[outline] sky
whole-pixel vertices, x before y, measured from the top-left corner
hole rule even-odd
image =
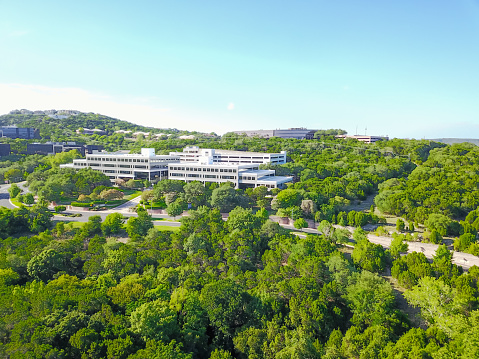
[[[21,107],[32,110],[71,109],[97,113],[148,126],[223,134],[227,131],[303,127],[314,129],[342,128],[352,134],[385,135],[402,138],[479,137],[479,0],[380,0],[212,1],[121,1],[29,1],[0,0],[0,115]]]

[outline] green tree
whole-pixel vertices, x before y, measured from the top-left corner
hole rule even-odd
[[[11,184],[9,189],[8,190],[10,197],[13,198],[17,197],[21,192],[21,189],[14,183],[12,184]]]
[[[25,194],[23,199],[25,204],[29,206],[33,204],[34,204],[34,197],[32,193],[27,193]]]
[[[166,209],[168,215],[175,218],[183,213],[184,207],[184,205],[182,201],[176,200],[168,205]]]
[[[401,219],[398,218],[396,222],[396,230],[399,232],[403,232],[405,229],[405,222]]]
[[[232,231],[235,229],[242,230],[247,230],[251,231],[255,229],[259,229],[261,225],[261,222],[257,216],[253,215],[251,209],[245,209],[238,206],[231,211],[226,222],[228,228]]]
[[[380,272],[384,270],[386,265],[386,258],[383,247],[380,245],[371,243],[370,241],[365,238],[360,240],[356,243],[352,254],[352,258],[355,264],[359,265],[363,269],[373,272]]]
[[[354,282],[347,287],[347,292],[346,297],[353,313],[352,323],[360,326],[379,325],[388,326],[388,323],[394,322],[394,307],[395,299],[392,291],[392,287],[383,279],[377,275],[367,271],[363,271],[355,276]]]
[[[235,190],[229,184],[225,184],[213,190],[210,203],[213,207],[217,208],[222,212],[228,212],[236,206],[237,202],[237,195]]]
[[[110,213],[112,214],[108,214],[104,221],[101,225],[101,229],[104,235],[115,234],[120,232],[123,226],[124,221],[125,219],[122,214],[118,213]]]
[[[391,243],[390,250],[390,252],[393,258],[399,258],[400,254],[408,251],[408,244],[404,242],[404,237],[401,235],[393,235],[393,239]]]
[[[130,238],[138,239],[139,237],[143,237],[147,235],[149,229],[153,227],[151,216],[143,209],[139,207],[138,212],[138,217],[130,217],[126,225],[126,230]]]
[[[65,270],[65,267],[63,257],[61,253],[59,253],[53,249],[49,249],[43,251],[39,254],[35,256],[28,262],[27,269],[29,275],[34,278],[39,280],[46,281],[52,279],[53,275],[59,271]]]
[[[146,340],[151,339],[169,342],[173,339],[178,338],[180,329],[177,324],[176,313],[169,306],[168,302],[160,300],[156,300],[141,305],[132,312],[130,319],[132,330],[142,336]]]
[[[464,233],[458,238],[454,241],[454,250],[457,251],[467,251],[472,244],[476,242],[476,239],[474,235],[469,233]]]
[[[100,198],[105,201],[118,200],[122,199],[124,197],[124,193],[118,190],[114,189],[105,189],[107,190],[103,190],[100,194]]]
[[[193,181],[186,184],[183,188],[184,192],[183,196],[185,203],[190,203],[195,208],[206,203],[206,188],[202,183],[197,181]]]
[[[298,218],[298,219],[294,221],[294,227],[302,231],[303,229],[308,227],[308,224],[306,220],[302,218]]]

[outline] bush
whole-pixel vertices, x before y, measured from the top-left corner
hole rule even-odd
[[[89,202],[88,203],[78,202],[77,202],[71,202],[71,206],[78,207],[90,207],[94,204]]]
[[[56,213],[58,213],[62,212],[66,210],[66,206],[61,205],[59,206],[55,206],[54,210],[55,210]]]

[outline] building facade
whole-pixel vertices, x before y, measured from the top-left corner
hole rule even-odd
[[[334,137],[339,138],[344,138],[342,139],[349,138],[355,139],[361,142],[368,143],[373,143],[379,141],[387,141],[390,139],[386,136],[377,136],[359,135],[337,135]]]
[[[0,137],[2,137],[28,139],[40,138],[38,130],[33,128],[20,128],[16,126],[0,126]]]
[[[220,155],[213,149],[200,149],[197,147],[186,147],[183,152],[178,153],[181,162],[168,164],[168,178],[171,179],[181,180],[186,182],[199,181],[203,183],[223,183],[230,182],[234,184],[235,188],[245,188],[263,186],[270,188],[284,188],[288,182],[292,182],[292,177],[275,176],[275,170],[260,170],[258,165],[266,163],[273,163],[267,160],[272,158],[279,163],[286,163],[286,151],[279,154],[270,154],[236,151],[229,151]]]
[[[204,157],[212,157],[212,163],[225,163],[248,164],[264,164],[269,163],[277,165],[280,164],[285,164],[287,159],[286,150],[279,153],[263,153],[257,152],[235,151],[216,149],[201,149],[197,146],[186,146],[182,152],[170,152],[170,155],[179,156],[181,162],[197,162]]]
[[[146,179],[150,181],[157,181],[168,177],[168,163],[179,163],[179,158],[175,156],[165,155],[156,155],[154,149],[148,148],[142,148],[140,154],[130,154],[115,152],[116,153],[100,152],[94,152],[90,154],[86,154],[86,159],[76,159],[70,164],[62,165],[59,167],[73,168],[77,169],[86,168],[91,168],[100,171],[106,175],[112,180],[119,179]]]
[[[154,182],[163,179],[181,180],[186,182],[197,181],[204,183],[223,183],[230,182],[234,184],[235,188],[245,188],[263,186],[270,188],[284,188],[288,182],[292,181],[293,177],[275,176],[275,170],[260,170],[259,166],[266,163],[281,164],[286,162],[286,152],[275,154],[235,151],[222,151],[211,149],[200,149],[196,147],[187,147],[181,152],[172,152],[168,155],[156,155],[154,149],[148,148],[141,148],[141,154],[111,153],[95,152],[86,154],[86,159],[75,159],[72,164],[61,165],[61,167],[80,169],[88,167],[102,172],[112,180],[119,179],[147,179]]]
[[[66,142],[58,143],[49,142],[45,143],[37,143],[27,144],[27,155],[38,154],[45,155],[54,154],[62,152],[67,152],[71,150],[78,150],[84,157],[86,153],[87,154],[91,154],[95,151],[103,151],[103,145],[89,145],[77,144],[74,142]]]

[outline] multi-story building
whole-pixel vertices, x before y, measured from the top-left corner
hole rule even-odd
[[[259,170],[260,163],[269,163],[268,158],[274,158],[278,161],[281,161],[273,155],[278,155],[280,154],[267,154],[237,151],[228,151],[235,152],[233,157],[230,152],[224,157],[218,157],[217,150],[209,149],[200,149],[196,147],[186,147],[183,152],[170,154],[180,155],[181,163],[172,163],[168,164],[168,179],[182,180],[187,182],[198,181],[205,183],[221,183],[230,182],[234,184],[236,188],[243,188],[265,186],[269,188],[284,188],[288,182],[292,182],[292,177],[275,176],[275,170]],[[256,155],[265,155],[261,162],[253,157]],[[284,162],[279,163],[285,163],[286,159],[286,152],[283,152],[279,155],[284,156]]]
[[[167,178],[168,174],[168,163],[178,163],[180,159],[176,156],[166,155],[156,155],[154,149],[150,148],[142,148],[140,154],[129,154],[118,152],[113,153],[101,152],[95,152],[91,154],[86,154],[86,159],[75,159],[72,164],[61,165],[61,167],[66,167],[79,169],[89,167],[102,172],[108,176],[111,180],[120,179],[147,179],[151,181],[155,181]]]
[[[198,162],[201,157],[212,157],[212,162],[217,163],[253,164],[264,164],[269,163],[277,165],[286,163],[286,151],[282,151],[279,153],[263,153],[257,152],[235,151],[216,149],[201,149],[197,146],[186,146],[182,152],[170,152],[170,155],[180,156],[181,162]]]
[[[106,131],[98,129],[92,129],[84,128],[81,130],[82,129],[77,129],[76,132],[78,134],[82,133],[84,134],[91,135],[95,134],[100,135],[106,135],[107,133]]]
[[[240,131],[232,131],[239,135],[245,135],[249,137],[259,137],[266,138],[277,137],[282,138],[305,139],[313,139],[314,135],[317,130],[305,129],[307,128],[299,128],[280,129],[272,130],[262,130]]]
[[[0,137],[2,137],[28,139],[40,138],[38,130],[33,128],[20,128],[16,126],[0,126]]]
[[[373,143],[379,141],[387,141],[389,140],[388,136],[378,136],[358,135],[337,135],[334,137],[339,138],[350,138],[355,139],[361,142],[369,143]]]
[[[166,178],[189,182],[194,181],[199,181],[203,183],[221,183],[230,182],[234,184],[236,188],[243,188],[263,186],[270,188],[284,188],[287,183],[292,181],[292,177],[275,176],[275,170],[260,170],[258,165],[268,163],[279,164],[286,163],[286,152],[275,154],[235,151],[228,151],[209,149],[200,149],[196,146],[185,148],[183,152],[172,152],[168,155],[156,155],[154,149],[146,148],[141,148],[141,154],[109,153],[95,152],[91,154],[86,154],[86,159],[77,159],[70,164],[60,166],[79,169],[89,167],[102,172],[112,179],[147,179],[154,182]]]
[[[78,150],[84,157],[86,153],[91,154],[95,151],[103,151],[103,145],[89,145],[77,144],[74,142],[65,142],[59,143],[48,142],[46,143],[37,143],[27,144],[27,155],[38,154],[45,155],[54,154],[62,152],[67,152],[71,150]]]

